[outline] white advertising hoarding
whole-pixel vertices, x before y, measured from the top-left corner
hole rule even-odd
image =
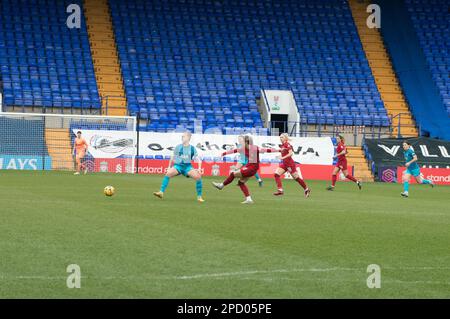
[[[84,130],[83,135],[89,145],[89,153],[95,158],[117,158],[123,156],[133,156],[137,155],[144,156],[170,156],[175,146],[181,143],[181,139],[182,133],[171,133],[139,132],[139,150],[137,154],[134,132],[124,131],[94,130]],[[304,164],[333,165],[334,147],[331,138],[327,137],[292,137],[291,143],[294,149],[294,161]],[[238,139],[238,135],[194,134],[192,134],[191,144],[195,146],[200,156],[212,158],[219,157],[221,153],[228,149],[237,147]],[[273,136],[254,136],[254,143],[259,146],[270,148],[278,148],[280,143],[279,137]],[[277,154],[269,153],[259,155],[261,160],[268,159],[274,159]]]

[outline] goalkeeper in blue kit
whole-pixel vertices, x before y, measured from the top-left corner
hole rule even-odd
[[[420,172],[420,168],[417,162],[418,158],[408,141],[404,141],[402,145],[404,150],[404,156],[406,163],[405,165],[407,169],[403,174],[403,179],[404,191],[400,194],[404,197],[409,197],[409,181],[412,175],[416,179],[417,183],[422,184],[428,184],[434,187],[434,185],[432,181],[423,178]]]
[[[196,182],[197,202],[204,202],[202,195],[201,163],[201,160],[198,156],[196,148],[190,144],[192,134],[189,131],[182,134],[182,144],[177,145],[174,150],[174,152],[170,160],[166,175],[164,177],[160,190],[152,194],[162,199],[171,178],[181,174],[187,177],[193,178]],[[198,170],[193,168],[192,161],[196,160],[198,164]],[[174,163],[173,167],[170,166]]]

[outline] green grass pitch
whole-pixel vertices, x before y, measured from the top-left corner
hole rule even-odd
[[[204,178],[204,204],[195,202],[195,186],[193,181],[182,177],[172,179],[163,201],[152,197],[151,192],[159,189],[161,176],[143,176],[102,174],[74,176],[70,173],[0,171],[0,298],[398,298],[450,298],[450,188],[442,186],[434,188],[412,185],[409,199],[400,198],[401,185],[376,183],[366,184],[360,192],[354,183],[338,183],[335,192],[326,192],[326,182],[309,181],[313,197],[305,199],[298,185],[292,181],[285,181],[285,197],[273,197],[274,181],[269,178],[260,189],[254,179],[248,183],[256,204],[249,206],[240,204],[243,197],[238,187],[231,185],[220,192],[211,186],[211,178]],[[366,284],[368,264],[378,264],[381,268],[381,289],[369,289]],[[81,269],[81,289],[69,289],[66,285],[68,264],[78,264]],[[109,198],[103,195],[103,187],[112,184],[116,189],[116,196]]]

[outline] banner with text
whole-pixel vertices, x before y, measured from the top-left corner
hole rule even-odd
[[[420,137],[422,138],[412,138],[407,140],[412,146],[418,157],[418,164],[421,166],[445,168],[450,166],[450,142],[448,141]],[[404,166],[405,162],[402,145],[403,139],[366,139],[365,142],[374,162],[377,167],[398,166]]]
[[[118,158],[138,155],[142,157],[168,156],[172,155],[174,147],[181,143],[181,133],[170,133],[140,132],[138,138],[139,144],[137,149],[136,137],[133,132],[126,131],[88,130],[84,130],[83,135],[89,145],[89,152],[93,158],[105,159],[106,158]],[[294,160],[302,164],[327,165],[333,165],[334,146],[330,137],[294,137],[290,142],[294,149]],[[191,140],[191,144],[195,146],[201,158],[212,159],[218,157],[224,151],[238,146],[237,135],[193,134]],[[262,147],[269,148],[278,148],[280,143],[279,137],[273,136],[254,136],[254,143]],[[275,159],[278,154],[269,153],[265,154],[261,154],[260,159],[265,160]]]
[[[40,170],[44,169],[47,170],[52,170],[52,161],[51,157],[47,156],[43,156],[35,155],[37,156],[25,155],[4,155],[0,154],[0,169],[11,170]]]
[[[123,158],[103,158],[105,159],[97,158],[91,171],[96,172],[121,173],[131,173],[131,166],[127,160]],[[298,171],[303,178],[309,180],[330,180],[334,166],[330,165],[298,165],[297,167]],[[136,173],[143,174],[165,174],[168,166],[169,160],[156,160],[140,159],[137,164]],[[224,162],[217,163],[211,162],[204,162],[202,165],[202,175],[207,176],[227,176],[231,171],[236,169],[236,163]],[[278,166],[276,163],[262,163],[260,166],[259,173],[262,178],[272,178],[275,171]],[[345,180],[345,176],[339,175],[339,180]],[[285,174],[284,178],[290,178],[290,174]],[[352,171],[353,167],[349,167],[349,171]],[[197,168],[197,164],[194,164],[194,168]]]
[[[444,168],[422,168],[421,170],[421,174],[422,174],[424,178],[432,181],[436,184],[445,185],[450,185],[450,169]],[[398,182],[401,183],[402,181],[402,176],[403,172],[407,169],[404,167],[398,167],[397,172]],[[410,178],[410,182],[414,183],[416,182],[414,178]]]

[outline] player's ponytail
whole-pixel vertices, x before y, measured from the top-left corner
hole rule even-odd
[[[247,135],[245,136],[244,137],[245,147],[248,148],[249,148],[250,145],[253,145],[253,140],[251,136]]]

